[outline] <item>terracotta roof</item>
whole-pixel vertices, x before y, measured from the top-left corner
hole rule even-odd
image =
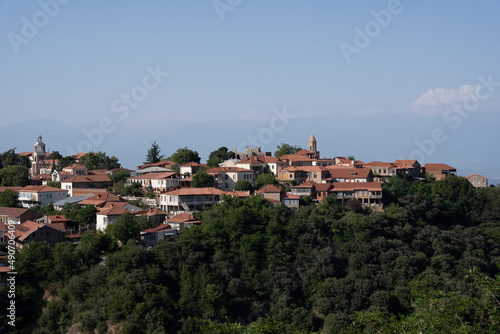
[[[466,177],[466,179],[468,179],[473,177],[477,177],[487,180],[489,179],[485,177],[478,174],[473,174]]]
[[[289,161],[294,161],[311,162],[316,160],[314,160],[302,155],[292,154],[287,154],[289,155],[284,155],[279,158],[284,161],[286,160]]]
[[[316,183],[315,188],[316,191],[319,192],[328,192],[334,186],[330,183]]]
[[[9,217],[16,218],[20,217],[20,216],[29,211],[31,211],[29,209],[21,208],[1,207],[0,208],[0,215],[4,215]]]
[[[416,160],[396,160],[393,164],[399,167],[406,166],[412,166],[416,163],[418,163],[418,161]]]
[[[63,170],[67,170],[80,169],[87,169],[84,165],[80,164],[73,164],[69,166],[63,168]]]
[[[366,167],[370,167],[370,168],[374,167],[391,168],[395,168],[396,166],[392,163],[388,162],[374,161],[373,162],[365,163],[364,166]]]
[[[367,168],[345,168],[341,169],[328,169],[331,178],[346,179],[356,179],[361,178],[366,179],[372,173],[371,169]]]
[[[175,190],[164,192],[162,192],[162,194],[173,195],[181,196],[196,195],[221,195],[225,194],[227,195],[231,195],[231,193],[214,188],[210,187],[207,187],[203,188],[183,188]]]
[[[292,188],[312,188],[316,186],[316,182],[306,181],[300,184],[301,185],[292,186]]]
[[[246,169],[238,167],[214,167],[205,171],[206,173],[211,174],[215,174],[228,172],[232,173],[237,172],[249,172],[254,173],[254,171],[249,169]]]
[[[235,163],[238,164],[243,163],[248,164],[248,163],[252,164],[265,163],[276,163],[280,164],[281,163],[285,163],[279,158],[278,158],[270,156],[248,156],[248,157],[237,162]]]
[[[162,172],[158,173],[148,173],[132,177],[128,178],[134,180],[141,179],[145,179],[149,180],[153,179],[157,180],[162,179],[172,178],[172,177],[177,175],[177,173],[175,172]]]
[[[455,168],[445,164],[441,163],[426,163],[424,167],[427,170],[441,170],[452,171],[456,171],[456,169]]]
[[[73,158],[77,160],[78,160],[82,157],[91,152],[86,152],[88,153],[78,153],[74,155],[72,155]],[[95,156],[95,153],[94,154]]]
[[[96,170],[92,170],[88,171],[88,174],[92,175],[103,174],[107,174],[108,172],[108,170],[103,169],[100,169]]]
[[[6,190],[8,189],[19,192],[20,191],[25,188],[23,187],[13,186],[10,186],[6,187],[0,187],[0,193],[2,193]]]
[[[321,172],[325,170],[326,168],[327,167],[319,166],[291,166],[289,167],[288,167],[280,169],[281,170],[285,170],[291,172],[299,171],[312,172],[316,171],[317,172]]]
[[[104,207],[100,209],[97,213],[97,215],[112,216],[117,216],[122,214],[126,212],[131,213],[130,211],[121,207],[115,206],[111,206],[109,207]]]
[[[181,213],[179,214],[166,220],[167,222],[174,223],[184,223],[188,222],[191,223],[195,223],[200,222],[194,215],[186,213]]]
[[[290,194],[286,194],[284,193],[279,197],[282,199],[300,199],[300,196]]]
[[[46,227],[53,228],[48,225],[31,221],[26,221],[26,222],[17,226],[16,225],[16,230],[20,232],[17,236],[15,232],[15,236],[21,241],[24,241],[30,234],[43,227],[44,226],[48,226]]]
[[[38,174],[40,175],[36,175],[31,178],[31,180],[42,180],[51,181],[52,179],[52,175],[50,174]]]
[[[153,208],[155,209],[151,209],[146,212],[146,216],[158,216],[165,215],[167,214],[163,211],[157,208]]]
[[[334,186],[333,187],[333,191],[352,191],[359,190],[378,191],[382,191],[382,186],[380,182],[335,182],[331,184]]]
[[[33,155],[33,152],[21,152],[16,154],[19,156],[26,156],[28,157]]]
[[[252,196],[248,193],[244,191],[233,191],[232,195],[233,194],[237,196],[237,197],[244,198],[250,197]]]
[[[54,222],[47,225],[47,226],[60,231],[65,232],[67,228],[67,223],[65,222]]]
[[[301,150],[296,152],[295,155],[313,155],[317,152],[306,150],[307,149],[303,149]]]
[[[166,160],[164,160],[157,163],[151,163],[145,164],[138,166],[138,169],[143,169],[149,167],[153,167],[157,166],[161,167],[162,166],[172,165],[176,165],[178,164],[172,161]]]
[[[77,175],[70,178],[64,181],[61,182],[65,183],[84,183],[105,182],[112,182],[110,178],[107,175],[103,174],[100,174],[96,175]]]
[[[78,202],[78,204],[83,205],[99,205],[103,203],[110,202],[122,202],[123,200],[121,197],[111,193],[107,192],[100,194],[98,194]]]
[[[40,186],[27,186],[25,187],[20,191],[25,192],[43,193],[48,192],[68,192],[68,190],[47,186],[42,186],[44,185]]]
[[[64,216],[64,215],[49,215],[51,216],[47,216],[51,223],[58,222],[67,222],[71,221]]]
[[[189,162],[180,166],[181,167],[199,167],[204,166],[206,165],[194,162]]]
[[[154,233],[167,230],[173,230],[169,224],[163,224],[163,223],[155,227],[141,231],[140,230],[140,234],[145,234]]]
[[[256,193],[260,194],[261,193],[281,193],[282,191],[282,189],[275,185],[269,184],[256,191]]]

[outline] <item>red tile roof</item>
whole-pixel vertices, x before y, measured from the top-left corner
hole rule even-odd
[[[175,190],[164,192],[162,192],[162,194],[171,195],[183,196],[194,195],[221,195],[225,194],[227,195],[231,195],[231,193],[214,188],[208,187],[204,188],[183,188]]]
[[[115,206],[111,206],[109,207],[104,207],[100,209],[97,213],[97,215],[112,216],[118,216],[126,212],[131,213],[129,210],[125,209],[122,207]]]
[[[399,167],[406,166],[410,166],[410,167],[419,162],[416,160],[396,160],[393,164]]]
[[[155,227],[141,231],[140,230],[140,234],[145,234],[154,233],[167,230],[173,230],[169,224],[163,224],[163,223]]]
[[[153,179],[158,180],[163,179],[172,178],[178,174],[175,172],[161,172],[159,173],[147,173],[145,174],[132,177],[128,178],[132,180],[137,180],[139,179],[144,180],[142,179],[149,180]]]
[[[87,169],[84,165],[80,164],[73,164],[69,166],[63,168],[63,170],[67,170],[80,169]]]
[[[99,174],[97,175],[80,175],[74,176],[64,181],[61,182],[65,183],[85,183],[106,182],[112,182],[110,178],[105,174]]]
[[[371,169],[367,168],[344,168],[340,169],[328,169],[331,178],[344,179],[367,179],[372,172]]]
[[[287,154],[289,155],[284,155],[280,157],[281,160],[286,161],[292,161],[307,162],[311,162],[316,160],[312,159],[311,159],[306,156],[293,154]]]
[[[29,211],[29,209],[21,208],[1,207],[0,208],[0,215],[5,216],[7,216],[13,218],[17,218]]]
[[[256,191],[256,193],[260,194],[261,193],[281,193],[282,191],[282,189],[275,185],[269,184]]]
[[[51,216],[47,216],[51,223],[58,222],[67,222],[71,221],[64,216],[64,215],[49,215]]]
[[[436,170],[451,171],[455,171],[456,173],[456,169],[455,168],[450,166],[443,163],[426,163],[424,167],[427,170]]]
[[[23,187],[13,186],[10,186],[6,187],[0,187],[0,193],[2,193],[6,190],[8,189],[19,192],[20,191],[25,188]]]
[[[189,162],[180,166],[181,167],[198,167],[205,166],[205,164],[202,164],[194,162]]]
[[[27,186],[25,187],[20,191],[25,192],[39,193],[52,192],[68,192],[68,190],[47,186],[39,185],[41,186]]]
[[[487,180],[489,179],[485,177],[478,174],[473,174],[466,177],[466,179],[468,179],[473,177],[477,177]]]
[[[179,214],[166,220],[167,222],[174,223],[198,223],[200,222],[194,215],[186,213],[181,213]]]
[[[205,172],[209,174],[215,174],[229,172],[229,173],[240,172],[249,172],[254,173],[254,171],[249,169],[246,169],[238,167],[212,167],[214,168],[207,169]]]
[[[78,204],[83,205],[99,205],[108,202],[123,202],[125,203],[121,197],[114,194],[107,192],[103,192],[105,193],[95,195],[79,202],[78,203]]]
[[[275,157],[269,156],[250,156],[237,162],[236,164],[240,164],[242,163],[246,164],[250,163],[251,164],[270,163],[276,163],[280,164],[285,163],[280,159]]]
[[[352,191],[359,190],[378,191],[382,191],[382,186],[380,182],[335,182],[331,184],[334,186],[333,187],[333,191]]]
[[[372,168],[376,167],[387,168],[395,168],[396,166],[392,163],[388,162],[375,161],[367,163],[366,164],[365,162],[364,167],[368,167]]]

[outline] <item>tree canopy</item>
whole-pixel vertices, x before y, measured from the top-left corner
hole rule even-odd
[[[255,189],[259,189],[269,184],[278,184],[278,182],[276,179],[275,175],[272,173],[261,173],[255,178],[254,183],[254,187]]]
[[[192,186],[195,188],[209,187],[213,187],[214,185],[214,179],[212,175],[210,175],[204,171],[199,171],[193,176],[192,181]]]
[[[293,146],[286,143],[282,143],[279,145],[277,145],[277,149],[274,153],[275,157],[280,157],[284,155],[291,154],[293,154],[301,150],[302,150],[302,148],[298,146]]]
[[[118,160],[115,156],[110,157],[106,155],[106,153],[100,151],[96,153],[90,152],[86,154],[80,158],[80,163],[84,165],[88,170],[93,170],[102,169],[107,170],[117,168],[121,166]]]
[[[29,170],[26,166],[22,165],[8,165],[0,170],[0,186],[25,186],[29,184]]]
[[[19,165],[29,168],[31,167],[31,163],[28,157],[24,156],[17,155],[15,152],[15,148],[12,148],[0,154],[0,169],[1,169],[8,166]]]
[[[219,166],[219,164],[229,159],[231,159],[235,157],[235,153],[231,151],[230,151],[225,147],[220,147],[220,148],[216,150],[211,152],[207,161],[207,164],[210,168]]]
[[[160,154],[161,150],[159,145],[154,141],[151,146],[151,147],[148,151],[146,157],[146,161],[144,161],[144,165],[145,164],[157,163],[163,160],[164,156]]]
[[[6,189],[4,192],[0,193],[0,207],[18,207],[19,205],[19,201],[18,199],[19,193],[15,191],[10,189]]]
[[[167,160],[170,160],[177,163],[178,164],[185,164],[191,162],[193,162],[200,163],[201,159],[199,156],[197,151],[193,151],[187,147],[183,147],[185,148],[181,148],[177,149],[175,153],[170,156]]]

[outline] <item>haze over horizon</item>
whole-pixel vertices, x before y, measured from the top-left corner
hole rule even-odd
[[[305,147],[311,132],[315,134],[322,157],[354,155],[362,161],[393,161],[399,158],[415,158],[421,162],[442,162],[456,167],[461,175],[477,173],[487,176],[493,184],[500,182],[500,159],[496,145],[499,141],[500,110],[499,29],[500,3],[492,0],[479,2],[375,1],[363,3],[319,1],[315,2],[200,1],[187,3],[174,1],[140,3],[132,1],[85,2],[48,0],[24,2],[9,0],[0,2],[1,59],[2,121],[0,125],[0,152],[16,147],[18,151],[31,151],[39,132],[49,148],[65,155],[90,149],[117,156],[125,167],[132,168],[142,163],[152,142],[157,141],[166,157],[184,145],[198,151],[204,161],[214,149],[224,145],[230,150],[258,143],[265,150],[274,152],[277,145],[284,142]]]

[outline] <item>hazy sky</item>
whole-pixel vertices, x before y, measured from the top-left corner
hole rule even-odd
[[[467,161],[474,160],[478,168],[492,167],[487,151],[494,155],[493,163],[500,167],[498,152],[499,133],[481,130],[481,123],[498,130],[500,99],[500,3],[494,0],[486,1],[289,1],[201,0],[195,1],[85,1],[51,0],[33,1],[1,0],[0,5],[0,80],[2,120],[0,126],[0,151],[17,146],[19,151],[31,150],[38,133],[23,133],[21,138],[6,138],[7,129],[32,120],[62,122],[66,132],[63,141],[46,145],[64,154],[90,146],[95,151],[112,151],[117,142],[126,145],[128,154],[118,157],[130,167],[140,164],[150,143],[156,139],[167,155],[179,147],[188,145],[205,156],[223,144],[235,149],[256,135],[257,142],[272,151],[281,141],[304,146],[313,130],[323,155],[357,154],[363,160],[393,160],[399,157],[414,157],[427,162],[447,162],[467,167]],[[56,138],[52,130],[40,128],[43,137]],[[284,109],[295,118],[283,119]],[[220,134],[227,130],[227,138]]]

